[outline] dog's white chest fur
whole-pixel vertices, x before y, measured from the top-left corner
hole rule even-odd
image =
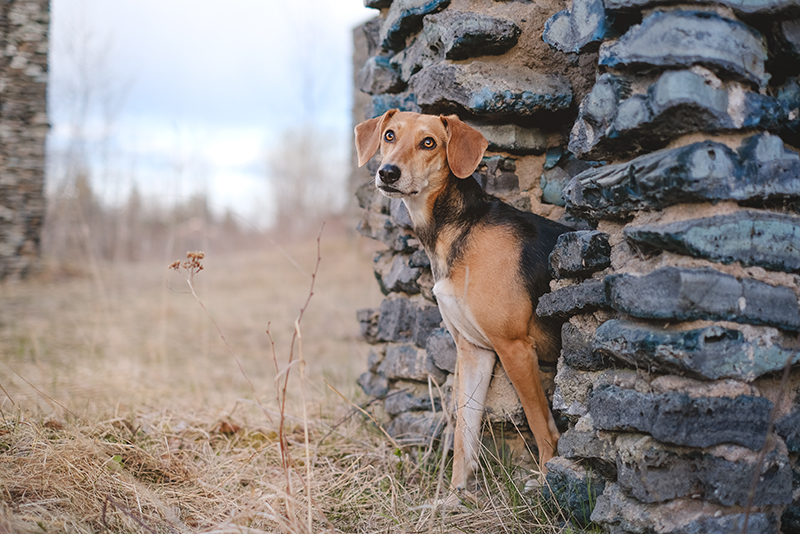
[[[466,300],[466,296],[457,295],[452,282],[448,277],[436,282],[433,288],[433,292],[437,299],[438,305],[445,324],[449,331],[453,334],[457,332],[472,344],[487,350],[494,350],[491,343],[479,325]]]

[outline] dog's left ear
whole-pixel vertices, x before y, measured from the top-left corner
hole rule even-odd
[[[453,174],[459,178],[466,178],[472,175],[479,165],[484,153],[488,146],[488,142],[480,132],[463,122],[455,115],[445,116],[440,117],[448,132],[447,153],[447,160]]]
[[[382,115],[365,121],[359,124],[355,128],[355,141],[358,158],[358,166],[360,167],[367,163],[378,150],[380,143],[383,125],[399,110],[391,109]]]

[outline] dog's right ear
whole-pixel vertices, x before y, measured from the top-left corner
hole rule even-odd
[[[380,145],[381,135],[384,124],[399,110],[395,109],[391,109],[381,116],[370,119],[359,124],[355,128],[355,141],[358,158],[358,166],[360,167],[367,163],[377,151]]]

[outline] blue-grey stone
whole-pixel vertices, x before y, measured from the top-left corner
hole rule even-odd
[[[419,445],[417,446],[429,445],[433,439],[438,439],[445,427],[447,422],[442,411],[436,412],[405,412],[400,414],[391,421],[386,427],[387,432],[399,445]]]
[[[560,235],[554,248],[549,257],[549,265],[551,274],[556,278],[579,277],[586,277],[597,271],[603,270],[609,266],[611,249],[608,234],[594,230],[590,231],[584,231],[568,232]]]
[[[387,298],[383,300],[380,307],[380,313],[377,325],[377,331],[376,338],[380,341],[403,342],[409,342],[413,340],[414,334],[414,326],[416,322],[416,307],[409,299],[400,297]]]
[[[394,0],[391,5],[381,28],[380,33],[381,46],[386,50],[396,51],[405,47],[407,38],[421,29],[424,16],[440,11],[449,5],[450,0]]]
[[[571,9],[558,12],[545,23],[543,35],[544,41],[563,52],[568,52],[578,53],[592,43],[598,43],[613,35],[612,24],[607,20],[602,0],[573,0]]]
[[[562,511],[567,511],[573,520],[582,526],[587,526],[597,498],[605,488],[605,479],[593,473],[577,462],[561,457],[555,457],[546,464],[548,471],[546,476],[547,484],[543,489],[543,498],[553,500],[558,504]]]
[[[589,409],[595,428],[606,430],[646,432],[661,442],[691,447],[708,447],[727,443],[739,445],[754,450],[760,449],[765,442],[769,418],[773,403],[766,398],[744,395],[733,397],[691,397],[686,393],[672,392],[657,394],[639,392],[614,386],[601,386],[590,394]]]
[[[581,283],[564,287],[542,295],[539,300],[536,311],[537,315],[541,317],[549,317],[564,318],[581,313],[589,313],[603,307],[608,307],[609,303],[607,298],[603,280],[590,279]]]
[[[394,225],[407,229],[413,229],[413,224],[412,222],[406,206],[402,199],[392,198],[390,201],[390,206],[389,211],[391,220]]]
[[[405,89],[406,83],[401,79],[400,74],[397,70],[391,63],[389,57],[378,55],[368,59],[358,73],[357,78],[356,85],[359,90],[365,93],[372,95],[387,93],[397,93]]]
[[[357,381],[358,385],[361,387],[365,394],[371,397],[380,398],[386,395],[389,390],[389,384],[386,377],[379,373],[367,372],[361,374]]]
[[[759,32],[741,22],[725,18],[715,13],[700,11],[658,11],[643,19],[641,24],[633,27],[616,42],[603,44],[600,49],[599,64],[612,68],[645,66],[649,67],[686,68],[696,65],[702,65],[720,74],[732,75],[741,80],[754,83],[764,88],[770,78],[764,67],[767,56],[766,42]]]
[[[543,167],[544,171],[554,168],[561,160],[564,153],[563,147],[559,146],[555,146],[547,149],[545,161]]]
[[[758,266],[771,270],[800,274],[800,217],[779,213],[759,211],[743,211],[732,214],[721,215],[666,224],[654,224],[625,228],[624,233],[628,240],[645,248],[656,248],[727,264],[738,262],[747,266]]]
[[[516,173],[516,163],[514,159],[501,156],[491,156],[483,158],[473,176],[487,193],[494,195],[507,196],[519,192],[519,179]]]
[[[449,373],[455,373],[457,357],[457,351],[455,343],[450,333],[444,328],[437,328],[432,331],[426,342],[425,350],[432,359],[435,365],[440,369]]]
[[[356,314],[360,327],[360,336],[366,341],[370,343],[374,343],[378,342],[378,322],[380,314],[380,309],[370,308],[368,309],[361,309],[357,310]]]
[[[783,132],[789,129],[796,114],[794,110],[800,103],[791,106],[794,94],[791,90],[771,96],[710,83],[700,72],[686,71],[666,71],[645,92],[626,96],[625,83],[618,90],[611,80],[622,80],[617,76],[606,75],[600,78],[592,90],[581,103],[578,116],[570,135],[569,150],[583,159],[602,160],[613,159],[659,149],[681,135],[699,132],[717,132],[755,128],[778,132]]]
[[[565,76],[557,74],[544,74],[525,67],[516,67],[475,61],[466,65],[440,63],[423,69],[413,77],[410,84],[420,107],[426,112],[432,113],[462,110],[487,118],[524,118],[543,111],[556,111],[568,109],[572,101],[571,85]]]
[[[366,107],[364,114],[367,119],[380,116],[391,109],[397,109],[401,111],[417,112],[418,113],[422,111],[417,103],[416,96],[413,92],[406,91],[406,92],[395,94],[381,94],[373,95],[369,103]]]
[[[759,15],[774,16],[800,13],[800,0],[709,0],[704,3],[729,7],[740,15]],[[605,8],[610,11],[638,11],[664,5],[670,6],[674,5],[674,0],[604,0]]]
[[[646,275],[616,274],[605,277],[605,287],[608,301],[614,309],[636,317],[677,321],[688,321],[701,319],[730,321],[742,323],[771,326],[795,332],[800,330],[800,307],[795,293],[787,287],[770,285],[760,281],[748,278],[739,279],[709,268],[688,269],[690,268],[664,267]]]
[[[795,405],[792,411],[780,419],[775,424],[775,432],[782,437],[786,444],[788,451],[795,453],[800,453],[800,406]],[[793,363],[797,363],[797,357]]]
[[[399,382],[394,384],[393,388],[387,393],[384,402],[384,408],[387,414],[391,416],[395,416],[405,412],[424,411],[429,411],[434,410],[441,413],[441,400],[437,397],[431,397],[427,384],[406,382]]]
[[[390,7],[392,0],[364,0],[364,6],[368,8],[379,9]]]
[[[561,334],[562,345],[561,356],[566,364],[572,368],[584,371],[594,371],[602,369],[606,367],[606,359],[604,353],[600,351],[595,351],[594,340],[594,336],[592,332],[587,332],[582,330],[570,322],[566,322],[562,325]]]
[[[544,203],[560,206],[565,206],[565,201],[561,193],[572,178],[562,167],[555,167],[551,169],[544,171],[540,179],[540,187],[542,191],[541,201]]]
[[[407,254],[397,253],[392,250],[377,253],[374,259],[374,273],[383,293],[387,295],[391,293],[405,293],[409,295],[419,294],[420,290],[417,280],[422,273],[420,268],[415,268],[410,265],[410,256]]]
[[[800,154],[785,148],[779,137],[764,133],[748,138],[740,147],[738,153],[719,143],[704,141],[673,149],[666,149],[642,156],[624,163],[589,169],[575,177],[564,191],[568,211],[578,217],[594,220],[624,218],[637,211],[662,209],[678,203],[731,200],[766,203],[800,199]]]
[[[469,124],[480,131],[489,143],[488,150],[496,152],[507,152],[511,154],[520,155],[542,154],[546,147],[546,138],[543,132],[538,128],[528,128],[513,124],[481,124],[473,122]]]
[[[795,19],[776,21],[774,28],[773,36],[777,39],[781,46],[782,52],[796,61],[800,59],[800,18]]]
[[[593,346],[595,353],[614,357],[638,368],[658,372],[671,373],[709,380],[729,378],[750,382],[762,375],[780,371],[791,357],[793,363],[800,363],[800,353],[779,345],[768,335],[748,340],[741,331],[716,325],[690,330],[669,330],[662,327],[645,326],[621,320],[609,320],[597,328]]]
[[[753,506],[786,505],[792,501],[792,471],[788,456],[774,447],[761,460],[757,452],[734,447],[726,447],[722,455],[712,449],[703,451],[661,444],[649,436],[633,435],[621,435],[616,440],[617,454],[617,483],[631,496],[644,503],[659,503],[683,497],[701,498],[705,501],[726,506],[746,506],[755,469],[760,469]]]
[[[617,484],[609,484],[598,500],[591,517],[592,521],[601,526],[605,532],[620,534],[705,534],[730,534],[742,532],[746,514],[742,511],[689,499],[680,499],[670,503],[656,504],[646,504],[626,495]],[[754,511],[748,515],[748,534],[776,534],[778,530],[778,519],[774,512],[766,511]],[[658,525],[658,531],[654,530],[653,525]]]
[[[438,306],[423,304],[417,307],[416,316],[413,333],[413,341],[421,348],[425,348],[429,338],[433,332],[441,327],[442,319]]]
[[[410,380],[427,382],[429,376],[439,384],[443,384],[446,378],[446,373],[434,365],[433,361],[424,351],[411,344],[398,344],[390,343],[387,347],[385,357],[378,369],[378,373],[391,380]]]

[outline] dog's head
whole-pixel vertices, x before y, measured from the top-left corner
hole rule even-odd
[[[417,196],[440,187],[448,178],[451,172],[459,178],[469,178],[477,168],[488,145],[483,135],[463,122],[456,115],[444,116],[426,115],[393,109],[380,116],[361,123],[355,127],[356,144],[359,166],[363,166],[380,148],[382,157],[375,179],[376,187],[386,196],[398,198]]]

